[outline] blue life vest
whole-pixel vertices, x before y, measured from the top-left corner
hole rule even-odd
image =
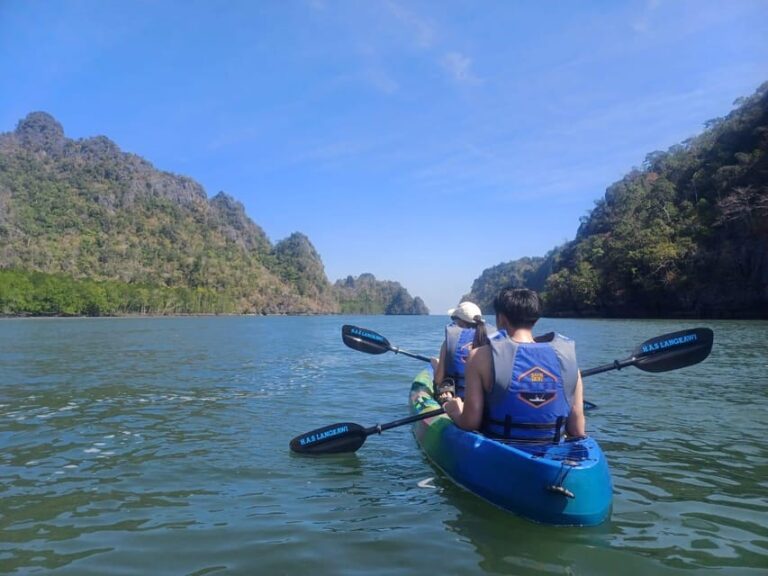
[[[476,328],[461,328],[453,322],[446,327],[446,333],[445,338],[446,348],[444,376],[453,378],[456,388],[456,395],[463,399],[465,394],[465,374],[466,362],[469,355],[473,348],[473,342],[476,332]],[[486,324],[486,329],[489,339],[496,337],[496,327]]]
[[[536,339],[535,343],[519,343],[507,338],[491,340],[494,380],[491,391],[486,394],[482,432],[490,436],[519,441],[559,441],[562,426],[570,413],[578,377],[574,341],[558,334],[551,333]]]
[[[472,344],[476,331],[474,328],[462,328],[453,323],[446,326],[445,333],[446,352],[445,356],[444,377],[450,377],[454,380],[455,384],[456,395],[463,399],[465,392],[465,373],[466,361],[472,349]]]

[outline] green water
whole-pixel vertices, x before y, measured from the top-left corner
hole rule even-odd
[[[597,528],[542,527],[502,512],[458,488],[432,468],[419,451],[407,426],[370,438],[357,454],[310,459],[289,453],[288,441],[304,431],[342,420],[368,425],[405,417],[410,380],[423,363],[390,353],[375,357],[350,350],[341,343],[340,328],[346,321],[376,330],[406,350],[430,355],[438,351],[443,317],[230,317],[212,318],[1,320],[0,338],[0,574],[413,574],[439,571],[446,574],[725,574],[768,574],[768,453],[764,441],[768,432],[768,322],[717,322],[542,320],[539,331],[555,329],[576,339],[583,369],[626,357],[642,340],[690,326],[709,325],[716,333],[711,358],[692,368],[652,375],[633,368],[595,376],[585,381],[586,397],[600,407],[589,413],[588,428],[607,454],[615,486],[612,518]]]

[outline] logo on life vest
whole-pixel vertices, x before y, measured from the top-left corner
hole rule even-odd
[[[557,393],[553,392],[537,393],[528,392],[522,392],[517,395],[524,402],[535,408],[538,408],[546,404],[554,399]]]
[[[557,377],[545,370],[539,367],[535,367],[519,375],[518,382],[528,381],[530,387],[537,388],[544,388],[550,390],[544,391],[527,391],[518,393],[518,399],[535,408],[539,408],[555,399],[557,392],[550,389],[557,387]]]

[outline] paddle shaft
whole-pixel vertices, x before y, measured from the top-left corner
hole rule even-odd
[[[613,370],[620,370],[626,367],[633,366],[637,358],[632,357],[621,361],[615,360],[611,363],[600,366],[582,371],[581,372],[582,378],[601,373]]]
[[[394,347],[390,346],[389,350],[397,354],[401,354],[413,358],[426,362],[431,362],[431,359],[428,357],[402,350],[398,347]]]
[[[386,430],[401,426],[432,417],[438,416],[445,413],[445,409],[442,408],[404,418],[384,424],[373,426],[365,429],[365,434],[370,435],[376,433],[380,433]]]

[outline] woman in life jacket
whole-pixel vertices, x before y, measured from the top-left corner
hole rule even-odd
[[[497,327],[506,332],[505,337],[491,339],[489,344],[473,350],[468,359],[465,372],[466,389],[464,399],[455,398],[445,403],[446,413],[463,429],[480,431],[489,436],[516,442],[559,442],[563,426],[569,437],[585,436],[585,419],[583,409],[583,385],[576,359],[574,341],[553,332],[535,339],[531,330],[541,315],[541,300],[536,292],[528,289],[504,288],[494,300]]]
[[[455,396],[464,397],[465,383],[465,367],[467,358],[472,350],[488,343],[488,329],[479,306],[469,301],[463,301],[455,308],[448,310],[452,322],[446,326],[444,339],[437,362],[433,361],[434,377],[434,396],[441,404]]]

